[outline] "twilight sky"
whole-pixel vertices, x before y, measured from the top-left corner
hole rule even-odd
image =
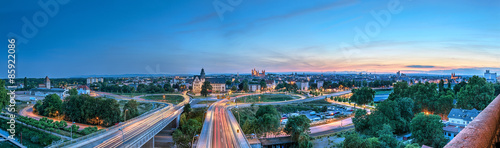
[[[317,0],[313,1],[297,0],[239,0],[196,0],[100,1],[41,0],[58,5],[43,6],[32,0],[20,0],[18,1],[4,1],[0,7],[0,17],[2,24],[0,31],[4,36],[0,45],[7,49],[7,39],[13,37],[17,39],[16,67],[17,77],[66,77],[91,75],[169,73],[196,74],[203,67],[208,74],[221,73],[250,73],[250,69],[264,69],[268,72],[335,72],[349,71],[379,73],[394,73],[399,70],[408,73],[448,74],[452,72],[459,74],[482,74],[486,68],[500,73],[500,0],[399,0],[362,1],[354,0]],[[0,56],[7,57],[7,52],[2,52]],[[0,66],[7,68],[5,61]],[[0,76],[5,79],[7,74]]]

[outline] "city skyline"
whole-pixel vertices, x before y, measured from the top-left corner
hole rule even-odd
[[[422,73],[446,75],[453,73],[460,75],[482,75],[487,68],[496,73],[500,71],[500,35],[500,23],[498,10],[500,1],[486,1],[479,3],[472,1],[402,1],[366,2],[351,0],[300,2],[278,1],[269,2],[259,1],[246,1],[230,6],[232,10],[219,14],[214,7],[214,1],[205,1],[194,4],[187,1],[152,1],[138,6],[133,2],[121,2],[117,5],[112,2],[85,2],[71,1],[66,4],[58,6],[58,11],[47,18],[46,26],[36,27],[37,31],[30,39],[23,34],[24,17],[32,24],[33,16],[44,9],[35,2],[7,2],[1,9],[2,19],[10,20],[0,32],[8,37],[17,37],[16,77],[70,77],[90,75],[148,74],[155,73],[178,74],[197,74],[201,68],[207,69],[207,74],[228,73],[248,73],[254,68],[272,73],[299,72],[343,72],[393,73],[400,71],[407,73]],[[384,18],[382,14],[389,14],[391,19]],[[7,46],[7,42],[2,42],[2,46]],[[372,31],[378,27],[380,31]],[[2,66],[7,67],[5,62]]]

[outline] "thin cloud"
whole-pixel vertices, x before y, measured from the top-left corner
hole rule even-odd
[[[426,65],[409,65],[405,67],[409,68],[433,68],[436,66]]]

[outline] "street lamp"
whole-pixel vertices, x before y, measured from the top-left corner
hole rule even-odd
[[[193,148],[194,143],[194,139],[200,135],[195,135],[193,138],[191,144]]]
[[[126,122],[126,113],[128,110],[127,108],[124,112],[124,119],[125,117],[124,122]]]
[[[119,128],[120,132],[121,130],[122,136],[122,142],[124,142],[124,136],[122,128]]]
[[[72,134],[73,124],[74,126],[75,122],[72,122],[71,131],[71,141],[73,137]]]

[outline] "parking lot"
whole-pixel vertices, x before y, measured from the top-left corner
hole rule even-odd
[[[343,116],[347,116],[351,115],[354,110],[352,107],[341,105],[332,104],[332,105],[327,106],[327,111],[325,112],[316,112],[312,110],[304,111],[300,111],[293,113],[282,114],[281,124],[284,125],[288,122],[288,118],[291,117],[295,116],[304,115],[311,120],[311,124],[313,124],[316,122],[324,122],[324,120],[333,119],[338,118]]]

